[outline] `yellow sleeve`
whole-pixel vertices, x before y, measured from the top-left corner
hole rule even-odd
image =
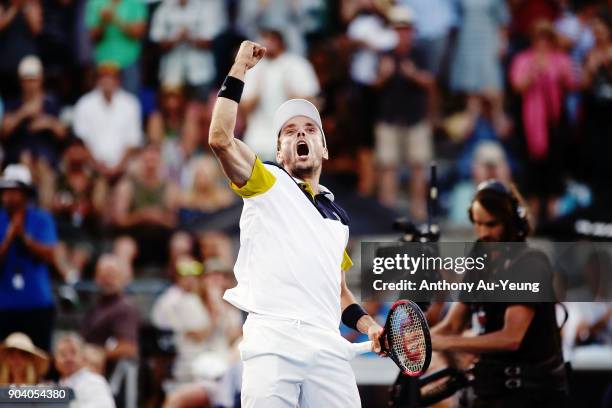
[[[353,262],[348,254],[346,250],[345,250],[343,255],[343,259],[341,265],[341,270],[346,272],[347,271],[353,266]]]
[[[236,186],[234,183],[230,182],[231,189],[243,198],[251,198],[264,193],[272,187],[276,181],[276,177],[267,169],[257,156],[254,164],[251,175],[244,186],[240,187]]]

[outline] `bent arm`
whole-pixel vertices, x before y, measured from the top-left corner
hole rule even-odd
[[[354,296],[346,284],[345,273],[343,270],[341,273],[341,310],[344,311],[350,304],[358,303]],[[361,333],[367,334],[371,326],[378,326],[374,319],[369,315],[364,315],[358,320],[357,325],[357,330]]]
[[[116,24],[125,35],[133,39],[138,40],[144,37],[146,33],[146,22],[130,22],[116,21]]]
[[[25,246],[30,253],[43,262],[49,265],[54,265],[55,256],[54,258],[55,251],[55,245],[51,245],[43,244],[28,236],[24,236],[23,241]]]
[[[227,177],[238,187],[244,186],[250,177],[256,157],[252,150],[245,144],[234,137],[234,132],[238,110],[238,103],[230,98],[218,97],[214,106],[209,133],[209,144],[220,163]],[[241,81],[245,79],[246,71],[257,63],[265,53],[265,49],[252,42],[246,41],[242,44],[235,61],[228,75]]]
[[[4,119],[0,128],[0,135],[2,138],[6,138],[10,137],[15,130],[28,116],[27,112],[23,107],[14,112],[6,113]]]
[[[136,343],[132,341],[126,340],[119,340],[115,346],[111,348],[106,348],[106,356],[107,360],[116,361],[123,358],[136,358],[138,355],[138,347]]]
[[[469,311],[468,306],[461,302],[453,303],[449,311],[440,323],[436,324],[431,330],[431,334],[446,335],[456,335],[461,333],[467,325],[467,319],[469,315]]]
[[[34,0],[27,3],[24,9],[24,15],[27,25],[29,29],[33,35],[37,35],[41,33],[43,26],[43,18],[42,7],[38,1]]]
[[[0,31],[4,30],[5,28],[9,26],[18,13],[18,9],[14,5],[10,5],[6,8],[0,5]]]
[[[501,330],[478,336],[472,337],[466,337],[458,335],[436,336],[432,336],[432,343],[434,350],[445,351],[458,351],[483,354],[482,353],[509,351],[514,351],[518,350],[527,331],[533,319],[535,312],[533,308],[522,305],[515,305],[507,308],[504,318],[504,325]]]

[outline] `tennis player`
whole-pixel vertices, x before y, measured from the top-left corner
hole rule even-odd
[[[370,337],[375,352],[380,352],[379,338],[383,330],[355,301],[345,282],[344,272],[353,264],[345,251],[349,234],[347,213],[334,201],[333,193],[319,183],[323,160],[329,158],[319,112],[310,102],[300,99],[289,100],[279,107],[270,128],[271,143],[277,143],[277,164],[263,164],[249,147],[233,135],[240,98],[246,73],[265,55],[265,47],[246,40],[241,45],[232,67],[220,91],[214,108],[209,136],[210,145],[231,182],[232,189],[244,199],[244,205],[240,222],[240,249],[234,270],[238,285],[225,293],[224,299],[248,313],[240,350],[244,366],[242,394],[242,406],[247,408],[308,407],[344,408],[360,406],[360,399],[351,367],[348,342],[339,335],[340,321]]]

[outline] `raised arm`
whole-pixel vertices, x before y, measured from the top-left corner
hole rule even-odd
[[[209,133],[209,143],[228,178],[238,187],[244,186],[250,177],[256,157],[248,146],[234,137],[234,131],[238,109],[238,103],[244,81],[246,71],[256,65],[259,60],[265,55],[266,49],[262,46],[250,41],[244,41],[239,50],[234,63],[215,103]]]

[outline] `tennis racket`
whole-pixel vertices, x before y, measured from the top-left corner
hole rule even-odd
[[[383,333],[380,338],[381,352],[390,358],[399,367],[403,374],[413,377],[423,374],[429,366],[431,360],[432,348],[428,324],[421,310],[414,302],[407,300],[399,300],[393,304],[386,320]],[[371,352],[373,346],[372,341],[351,344],[352,349],[355,354],[360,354]]]

